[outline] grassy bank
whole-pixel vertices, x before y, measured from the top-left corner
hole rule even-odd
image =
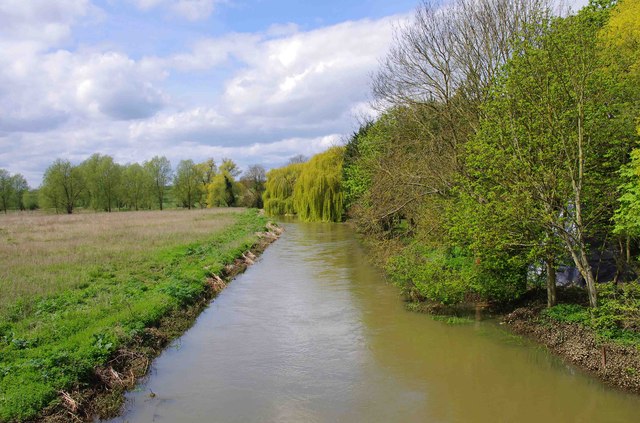
[[[257,232],[264,231],[266,220],[253,211],[204,211],[124,213],[66,216],[14,216],[0,220],[0,237],[4,238],[0,248],[0,415],[1,421],[19,421],[34,418],[45,408],[65,400],[65,392],[95,379],[95,369],[114,357],[121,348],[146,336],[148,328],[159,325],[163,318],[186,308],[198,301],[210,287],[208,278],[224,272],[226,266],[257,242]]]

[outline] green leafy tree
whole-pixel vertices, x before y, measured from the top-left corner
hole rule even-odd
[[[192,160],[182,160],[179,164],[176,170],[176,174],[174,180],[174,195],[179,202],[185,207],[189,209],[193,208],[195,204],[201,197],[201,182],[203,179],[200,169]]]
[[[14,195],[14,187],[13,183],[12,178],[9,172],[4,169],[0,169],[0,205],[5,214],[7,213],[7,209],[9,208],[11,200]]]
[[[607,70],[611,78],[618,81],[619,97],[629,99],[618,114],[626,113],[634,117],[640,117],[640,18],[640,1],[625,0],[618,3],[612,12],[609,20],[600,35],[603,55],[608,64]],[[630,156],[631,161],[621,169],[622,183],[620,187],[619,207],[615,214],[615,231],[625,239],[626,263],[631,262],[631,238],[640,238],[640,150],[635,149]],[[640,136],[640,118],[637,130]]]
[[[67,214],[72,214],[79,202],[85,188],[85,183],[83,179],[82,173],[78,167],[73,165],[67,160],[57,159],[45,171],[41,188],[40,187],[41,202],[47,207],[55,208],[57,212],[63,209]]]
[[[591,306],[597,306],[596,277],[590,262],[589,240],[607,231],[615,202],[616,173],[631,144],[628,130],[619,131],[618,125],[629,127],[629,121],[610,118],[617,107],[615,96],[611,95],[611,81],[604,77],[598,52],[597,35],[607,18],[607,9],[593,5],[574,16],[554,19],[547,30],[538,39],[520,44],[520,53],[512,58],[485,109],[486,115],[480,132],[470,145],[467,163],[472,179],[472,195],[480,205],[496,201],[497,207],[506,206],[513,218],[525,218],[534,236],[526,239],[526,247],[535,245],[551,268],[556,264],[552,254],[557,250],[551,238],[557,238],[586,282]],[[509,239],[507,232],[497,234]]]
[[[151,187],[158,204],[160,210],[163,210],[163,206],[167,190],[167,186],[171,185],[172,177],[172,170],[170,161],[165,157],[156,156],[144,163],[144,168],[152,182]]]
[[[224,159],[219,168],[219,172],[208,186],[207,191],[207,203],[208,207],[232,207],[236,206],[241,192],[241,188],[235,178],[241,173],[236,164],[231,159]]]
[[[88,203],[96,210],[102,210],[111,212],[118,201],[117,195],[121,193],[122,175],[122,168],[119,164],[115,163],[112,157],[107,155],[103,155],[96,153],[80,164],[79,168],[82,172],[86,185],[86,193],[88,197]]]
[[[26,210],[24,195],[29,191],[29,186],[26,180],[22,174],[16,174],[12,176],[13,193],[13,197],[12,201],[15,208],[19,210]]]
[[[153,182],[143,166],[137,163],[123,166],[122,175],[122,192],[121,196],[124,203],[129,207],[137,211],[141,208],[149,208],[151,204],[151,190],[153,187]]]
[[[208,186],[213,180],[217,173],[217,166],[213,158],[209,158],[203,162],[196,165],[198,173],[200,176],[199,184],[199,188],[200,196],[197,201],[201,208],[207,207]]]

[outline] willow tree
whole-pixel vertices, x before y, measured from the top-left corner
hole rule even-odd
[[[344,209],[344,194],[341,187],[342,179],[342,167],[345,147],[334,147],[313,157],[303,165],[302,170],[294,188],[293,199],[293,204],[299,218],[305,221],[314,221],[333,222],[342,220]]]
[[[263,195],[264,209],[267,214],[271,216],[278,216],[291,215],[295,214],[293,199],[294,187],[304,165],[303,163],[293,163],[286,166],[270,170],[266,175],[265,191]]]

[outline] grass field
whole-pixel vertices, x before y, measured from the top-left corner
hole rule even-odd
[[[44,215],[14,214],[0,217],[0,421],[17,421],[33,418],[45,407],[58,400],[60,392],[90,378],[94,368],[103,363],[119,348],[174,310],[182,308],[201,297],[206,288],[206,277],[220,272],[224,266],[256,242],[256,232],[263,231],[266,221],[254,211],[221,209],[211,210],[82,214],[78,215]]]

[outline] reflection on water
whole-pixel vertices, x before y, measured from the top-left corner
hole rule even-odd
[[[285,235],[265,252],[260,261],[230,285],[199,318],[195,326],[180,339],[178,348],[170,348],[155,362],[149,380],[129,395],[128,412],[114,422],[503,422],[637,422],[640,409],[640,399],[610,389],[585,376],[528,342],[513,342],[513,338],[494,324],[485,322],[453,327],[425,316],[405,311],[395,288],[387,284],[381,274],[370,265],[349,228],[343,225],[288,223]]]

